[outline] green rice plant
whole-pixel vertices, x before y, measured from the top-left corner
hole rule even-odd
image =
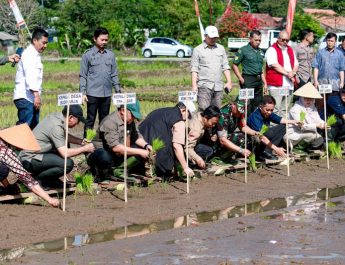
[[[96,134],[96,130],[92,129],[87,129],[86,132],[86,140],[89,142],[91,142],[95,137],[97,133]]]
[[[154,138],[156,139],[153,139],[152,144],[152,146],[153,152],[157,153],[155,152],[157,152],[165,146],[164,141],[158,138]]]
[[[248,157],[249,161],[249,166],[251,170],[255,173],[257,171],[256,162],[256,157],[254,153],[253,153]]]
[[[82,179],[83,187],[83,188],[86,193],[93,194],[93,187],[94,179],[92,175],[93,174],[85,174]]]
[[[76,183],[76,193],[87,193],[92,195],[93,193],[93,187],[94,179],[92,175],[90,174],[86,174],[83,176],[78,172],[77,171],[74,175]]]
[[[260,131],[259,134],[261,136],[263,136],[269,129],[269,127],[267,125],[263,124],[263,126],[262,126]]]
[[[334,114],[330,116],[327,118],[327,126],[330,127],[334,125],[335,123],[336,125],[337,120],[336,116]]]
[[[303,122],[305,121],[306,113],[302,111],[300,113],[300,121]]]
[[[342,158],[342,148],[341,143],[337,143],[337,142],[332,141],[328,143],[328,147],[330,156],[331,158],[340,159]]]

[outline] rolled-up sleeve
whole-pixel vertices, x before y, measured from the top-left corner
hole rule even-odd
[[[313,68],[319,69],[321,54],[320,56],[320,51],[318,52],[317,53],[313,60],[312,65]]]
[[[222,49],[222,58],[223,56],[222,65],[222,70],[223,72],[227,70],[230,70],[229,62],[227,56],[226,52],[223,46]]]
[[[199,57],[200,55],[198,50],[196,49],[194,49],[191,60],[190,69],[191,67],[191,72],[197,72],[198,74],[199,70]]]

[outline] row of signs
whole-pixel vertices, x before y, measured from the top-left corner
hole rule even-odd
[[[79,104],[79,105],[83,103],[83,97],[82,93],[71,93],[65,94],[58,95],[58,105],[63,106],[68,104],[73,105]],[[132,104],[136,102],[136,93],[124,93],[122,94],[113,94],[112,99],[114,105]],[[187,101],[197,101],[197,91],[179,91],[178,94],[178,101],[184,102]],[[254,99],[254,89],[250,88],[245,89],[239,89],[239,100]],[[332,93],[332,85],[323,84],[325,85],[319,85],[319,93],[324,94]],[[289,96],[289,87],[280,87],[279,92],[280,96]]]

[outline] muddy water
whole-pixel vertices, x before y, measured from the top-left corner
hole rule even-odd
[[[331,236],[334,231],[326,232],[331,226],[344,232],[345,212],[344,200],[345,190],[343,186],[335,189],[323,189],[299,195],[282,198],[269,199],[210,212],[194,213],[157,223],[142,225],[133,225],[114,230],[92,234],[83,234],[51,241],[8,250],[1,250],[0,255],[0,260],[10,260],[21,257],[25,264],[39,254],[64,250],[73,260],[80,250],[84,253],[84,249],[96,249],[105,244],[107,249],[116,240],[116,245],[129,243],[118,239],[141,237],[154,232],[165,231],[174,235],[171,239],[163,233],[155,233],[154,237],[159,237],[158,243],[150,244],[148,238],[144,245],[130,247],[128,253],[117,253],[124,262],[130,260],[135,264],[195,264],[216,264],[212,261],[223,262],[252,262],[256,260],[283,260],[288,259],[309,261],[318,260],[336,261],[341,260],[345,261],[343,246]],[[188,230],[187,235],[181,237],[181,231],[172,228],[183,228]],[[333,251],[322,252],[322,246],[333,246]],[[326,227],[316,230],[312,227],[322,224]],[[236,224],[228,229],[229,224],[228,220]],[[82,255],[87,259],[95,259],[93,255],[88,258],[86,254]],[[332,201],[322,201],[330,198],[337,198]],[[199,233],[199,236],[187,236],[194,233]],[[289,230],[295,230],[299,233],[289,233]],[[282,253],[281,246],[288,247]],[[108,258],[112,258],[115,253],[110,253]],[[234,217],[240,218],[240,221],[234,221]],[[225,220],[222,222],[214,222],[218,220]],[[261,254],[257,258],[258,250]],[[250,217],[250,222],[246,220]],[[339,237],[340,233],[335,233]],[[50,257],[46,253],[45,257]]]

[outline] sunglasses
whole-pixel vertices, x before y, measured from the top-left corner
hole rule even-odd
[[[289,39],[286,39],[280,38],[282,42],[289,42]]]

